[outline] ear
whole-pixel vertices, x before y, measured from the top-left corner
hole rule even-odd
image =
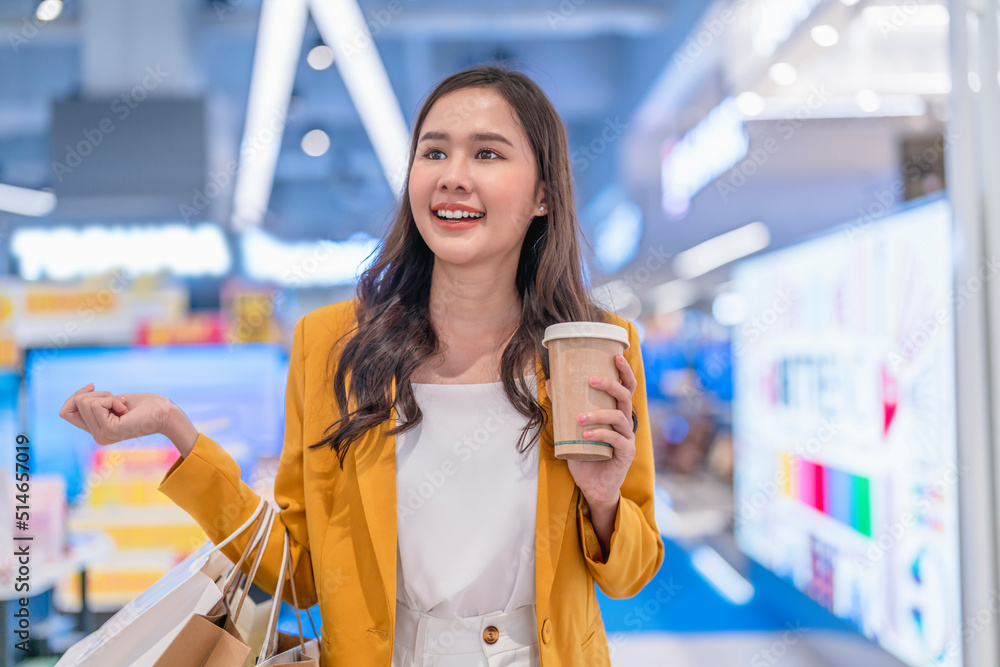
[[[544,215],[548,213],[549,209],[546,198],[546,189],[544,181],[539,181],[537,188],[536,186],[535,210],[538,211],[538,215]],[[545,209],[540,212],[539,209]]]

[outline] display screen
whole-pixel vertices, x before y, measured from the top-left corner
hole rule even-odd
[[[824,236],[742,262],[734,268],[734,290],[746,300],[748,318],[733,329],[736,538],[741,549],[909,665],[961,665],[958,488],[961,471],[957,465],[954,314],[970,295],[956,288],[953,273],[952,214],[947,200],[937,199],[876,220],[848,225]]]
[[[97,445],[90,434],[59,417],[59,410],[73,393],[93,381],[96,390],[116,393],[149,392],[166,396],[182,409],[200,431],[211,437],[239,462],[244,480],[249,481],[258,457],[279,455],[282,446],[285,385],[288,371],[287,352],[277,343],[246,343],[237,345],[217,344],[111,348],[34,349],[26,355],[27,413],[32,445],[32,466],[35,473],[57,472],[66,478],[68,495],[71,502],[81,493]],[[165,437],[156,435],[144,439],[143,446],[173,446]],[[110,446],[125,447],[127,442]]]
[[[19,374],[9,370],[0,370],[0,436],[2,442],[9,443],[4,454],[0,456],[0,469],[4,470],[9,479],[14,479],[13,472],[15,468],[16,440],[21,431],[19,408],[19,392],[21,381]]]

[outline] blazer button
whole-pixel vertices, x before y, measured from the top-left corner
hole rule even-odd
[[[483,630],[483,640],[488,644],[494,644],[499,638],[500,634],[498,629],[494,626],[489,626]]]
[[[543,624],[542,629],[542,640],[543,644],[548,645],[551,640],[552,628],[552,624],[550,620],[546,619]]]

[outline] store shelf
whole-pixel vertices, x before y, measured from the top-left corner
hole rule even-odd
[[[74,525],[98,524],[102,526],[127,525],[140,525],[145,526],[187,524],[194,524],[193,520],[183,509],[173,504],[150,506],[106,506],[73,508],[70,514],[70,522]]]
[[[102,531],[90,531],[70,533],[70,550],[65,558],[57,562],[32,566],[30,577],[30,588],[29,595],[36,595],[51,588],[62,579],[78,572],[93,563],[110,555],[115,549],[114,542]],[[25,592],[17,591],[15,581],[0,587],[0,600],[14,600],[25,595]]]

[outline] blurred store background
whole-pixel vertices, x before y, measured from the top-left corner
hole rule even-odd
[[[914,0],[567,0],[502,2],[437,0],[0,0],[0,485],[1,665],[47,665],[205,541],[199,527],[155,489],[177,455],[168,440],[152,437],[104,448],[57,416],[65,398],[91,380],[99,390],[156,392],[169,396],[237,459],[247,482],[269,495],[282,442],[283,403],[291,329],[301,314],[353,296],[354,282],[387,228],[401,182],[411,124],[423,98],[439,80],[467,66],[504,61],[532,76],[549,95],[567,126],[580,221],[589,246],[587,278],[597,300],[640,326],[657,470],[657,518],[668,555],[654,582],[632,600],[600,598],[615,667],[662,665],[998,665],[993,402],[1000,369],[989,345],[1000,328],[995,252],[1000,234],[1000,82],[997,2]],[[12,616],[18,594],[14,552],[17,463],[31,458],[32,639],[19,651]]]

